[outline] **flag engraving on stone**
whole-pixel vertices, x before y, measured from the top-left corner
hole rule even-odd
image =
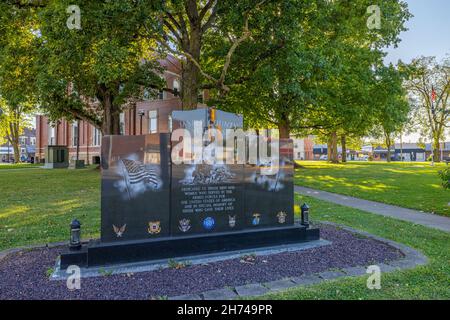
[[[126,159],[122,159],[123,163],[128,175],[130,184],[136,184],[141,183],[152,184],[156,188],[159,183],[159,179],[158,174],[155,169],[151,168],[146,168],[141,162],[133,160]]]

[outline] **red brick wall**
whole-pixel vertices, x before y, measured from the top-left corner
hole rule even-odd
[[[149,111],[157,110],[158,132],[163,133],[169,132],[169,116],[173,110],[177,110],[181,109],[181,102],[179,98],[168,92],[164,92],[164,100],[151,100],[138,102],[135,107],[124,110],[124,135],[146,134],[149,133]],[[100,146],[94,146],[92,143],[94,132],[94,127],[86,122],[80,120],[80,126],[79,130],[80,140],[79,155],[82,160],[84,159],[87,163],[91,162],[93,157],[100,156]],[[58,122],[55,128],[56,140],[53,144],[64,145],[69,148],[69,159],[74,159],[76,156],[76,148],[72,142],[72,123],[63,119]],[[36,156],[38,160],[44,158],[45,148],[48,144],[48,138],[49,128],[48,119],[44,116],[36,116],[37,140]],[[167,88],[173,89],[174,80],[178,79],[181,72],[180,64],[174,57],[170,57],[159,62],[167,70],[164,74]],[[141,131],[139,111],[144,111],[144,115],[142,118],[142,131]]]

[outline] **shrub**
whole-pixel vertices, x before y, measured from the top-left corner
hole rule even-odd
[[[450,189],[450,167],[447,168],[438,172],[439,175],[442,180],[442,184],[445,189]]]

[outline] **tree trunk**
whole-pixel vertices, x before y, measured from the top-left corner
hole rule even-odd
[[[439,137],[434,136],[433,139],[433,144],[432,142],[433,148],[432,146],[433,152],[433,156],[434,162],[440,163],[439,162],[441,161],[440,156],[440,150],[441,146],[440,145],[440,141]]]
[[[102,126],[101,130],[103,135],[120,135],[120,108],[119,108],[113,104],[113,100],[112,96],[108,93],[106,93],[103,98],[103,106],[104,112]]]
[[[385,143],[387,147],[387,162],[390,163],[391,161],[391,148],[392,144],[391,137],[387,134],[385,132]]]
[[[19,134],[19,125],[16,123],[10,123],[10,135],[9,139],[13,147],[14,157],[14,163],[19,163],[21,162],[20,155]]]
[[[182,67],[181,93],[182,109],[185,110],[192,110],[197,108],[200,82],[200,71],[197,66],[193,63],[191,59],[187,58]],[[195,61],[200,62],[200,57],[202,37],[201,26],[198,21],[190,23],[191,28],[189,38],[189,43],[184,45],[184,50],[190,54]]]
[[[346,150],[347,152],[346,145],[346,136],[344,135],[342,135],[341,138],[342,157],[342,162],[345,163],[347,162],[347,154]]]
[[[280,139],[289,139],[290,137],[290,122],[287,115],[283,114],[282,113],[280,122],[278,124],[279,135]]]
[[[328,157],[329,162],[334,163],[339,163],[338,157],[337,146],[337,140],[338,140],[336,131],[335,131],[330,134],[328,144],[328,149],[329,159]]]
[[[188,61],[183,65],[182,72],[181,94],[182,108],[184,110],[192,110],[197,108],[198,103],[199,83],[198,85],[199,79],[199,73],[197,68],[194,64]]]

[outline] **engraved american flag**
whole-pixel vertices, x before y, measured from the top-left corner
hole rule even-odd
[[[158,173],[155,169],[151,168],[146,168],[141,162],[127,159],[122,159],[122,162],[128,174],[130,184],[146,183],[155,185],[156,188],[159,182]]]

